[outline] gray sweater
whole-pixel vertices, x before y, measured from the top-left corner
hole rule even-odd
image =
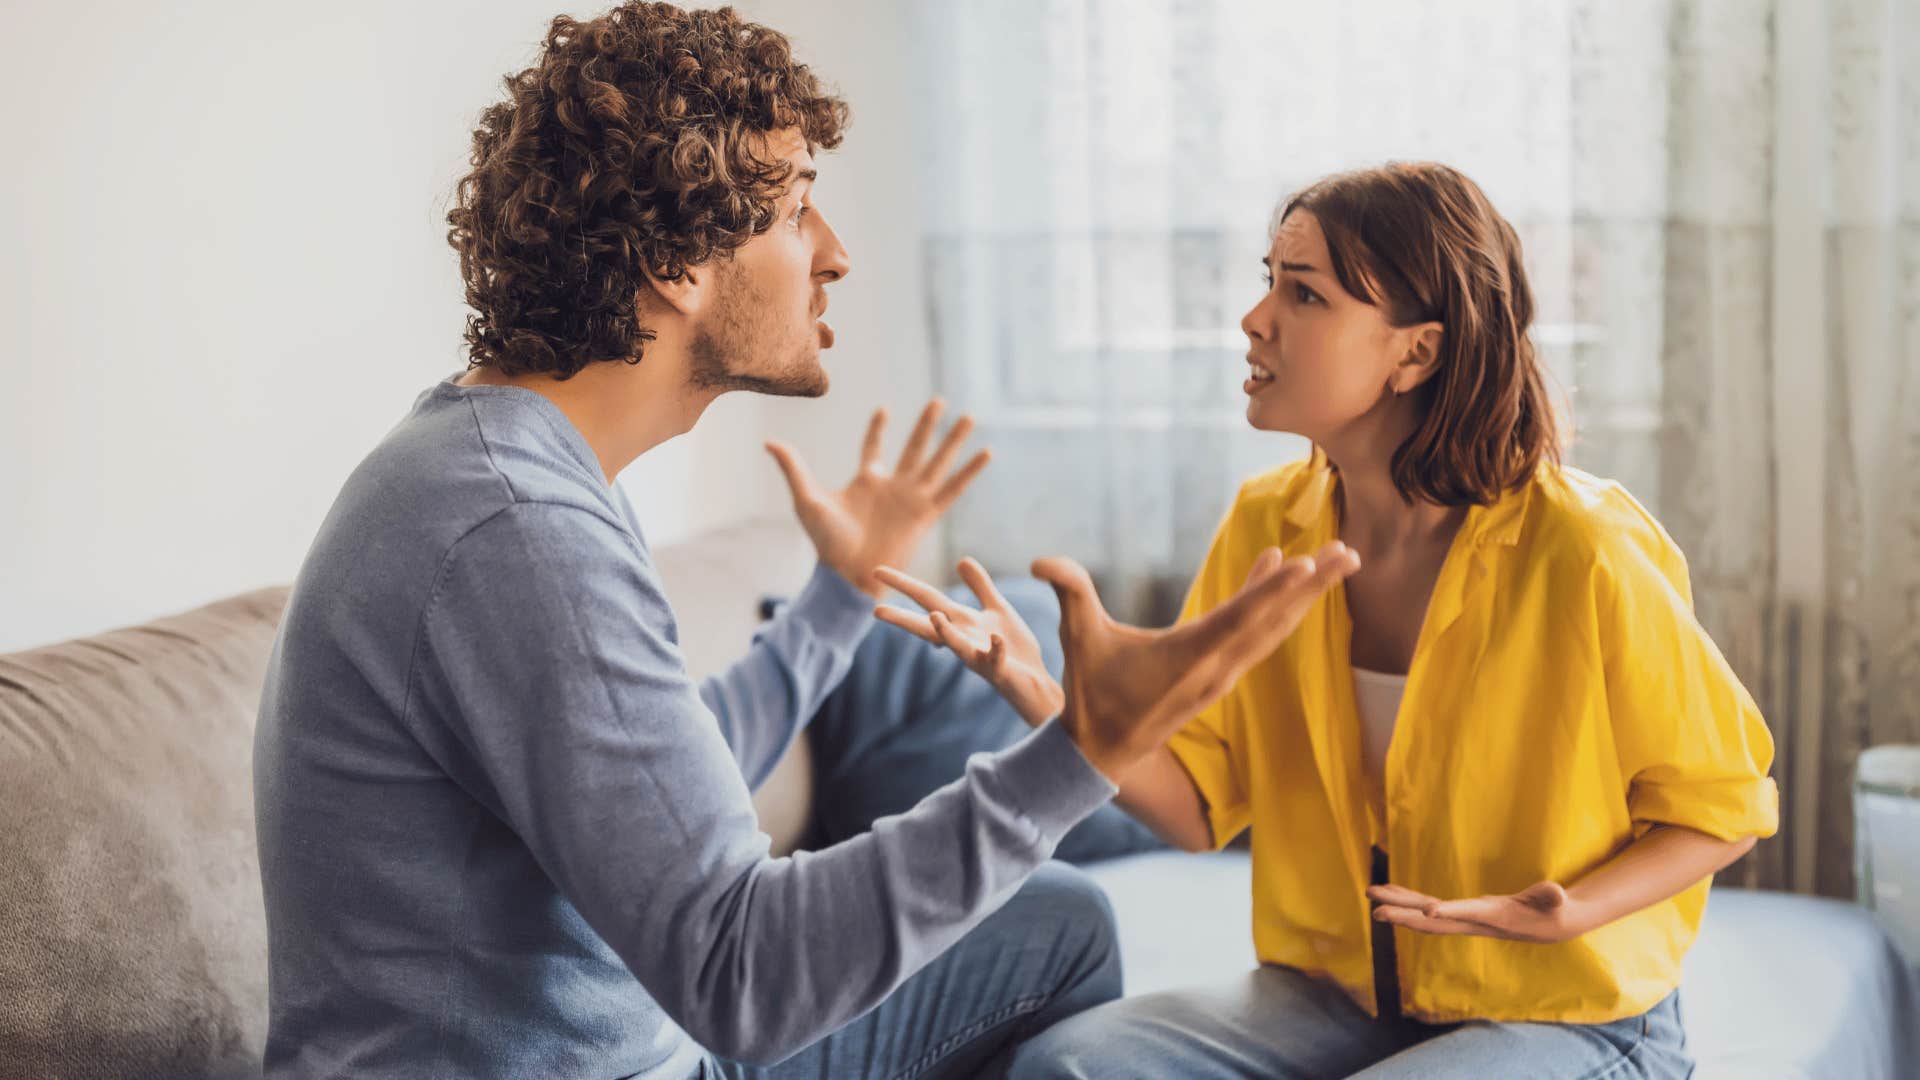
[[[780,1060],[863,1014],[1005,901],[1069,829],[1115,791],[1055,724],[1000,753],[974,757],[962,778],[867,834],[819,852],[772,858],[748,797],[845,671],[871,620],[871,601],[823,566],[730,671],[700,683],[686,672],[672,612],[631,509],[562,412],[533,391],[447,383],[431,388],[346,482],[299,574],[269,668],[255,745],[256,813],[270,945],[269,1076],[691,1076],[704,1049],[749,1063]]]

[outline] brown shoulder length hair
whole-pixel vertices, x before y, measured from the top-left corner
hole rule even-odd
[[[1516,233],[1473,181],[1451,167],[1429,163],[1394,163],[1324,178],[1286,200],[1279,221],[1299,210],[1313,213],[1325,236],[1335,277],[1350,294],[1381,309],[1393,327],[1438,321],[1445,331],[1435,373],[1414,392],[1421,415],[1418,427],[1393,454],[1390,473],[1402,497],[1450,506],[1491,504],[1504,492],[1524,486],[1542,461],[1559,462],[1563,444],[1543,373],[1528,333],[1535,306]]]

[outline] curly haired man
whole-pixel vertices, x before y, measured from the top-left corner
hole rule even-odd
[[[1007,749],[974,757],[962,778],[861,834],[794,858],[771,858],[748,795],[843,675],[869,625],[884,566],[901,564],[986,461],[962,455],[971,424],[963,418],[938,440],[939,406],[924,411],[895,462],[881,460],[883,417],[876,413],[855,478],[840,490],[822,486],[789,448],[772,446],[820,559],[812,579],[734,667],[702,683],[689,676],[640,521],[613,478],[643,453],[692,427],[710,402],[731,389],[811,397],[825,392],[826,288],[849,273],[848,253],[813,203],[814,151],[837,146],[848,113],[774,32],[720,12],[630,2],[594,20],[554,19],[538,58],[482,116],[449,222],[467,292],[469,369],[429,388],[345,483],[297,578],[267,675],[255,745],[256,811],[270,950],[267,1075],[379,1077],[973,1076],[990,1073],[1024,1038],[1120,991],[1111,915],[1097,887],[1049,857],[1063,834],[1111,799],[1117,778],[1271,647],[1330,578],[1305,560],[1270,560],[1217,618],[1158,635],[1112,624],[1077,567],[1052,566],[1069,620],[1062,639],[1074,689],[1060,715]]]

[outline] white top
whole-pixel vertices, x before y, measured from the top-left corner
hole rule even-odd
[[[1377,812],[1383,812],[1385,786],[1384,777],[1386,760],[1407,680],[1406,676],[1371,671],[1355,667],[1353,671],[1356,702],[1361,721],[1363,764],[1371,798]]]

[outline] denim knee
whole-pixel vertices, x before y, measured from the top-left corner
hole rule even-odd
[[[1117,924],[1111,904],[1103,889],[1083,871],[1057,860],[1040,866],[1007,906],[1020,906],[1048,925],[1069,964],[1056,1004],[1057,1019],[1091,1006],[1119,998],[1123,986]]]

